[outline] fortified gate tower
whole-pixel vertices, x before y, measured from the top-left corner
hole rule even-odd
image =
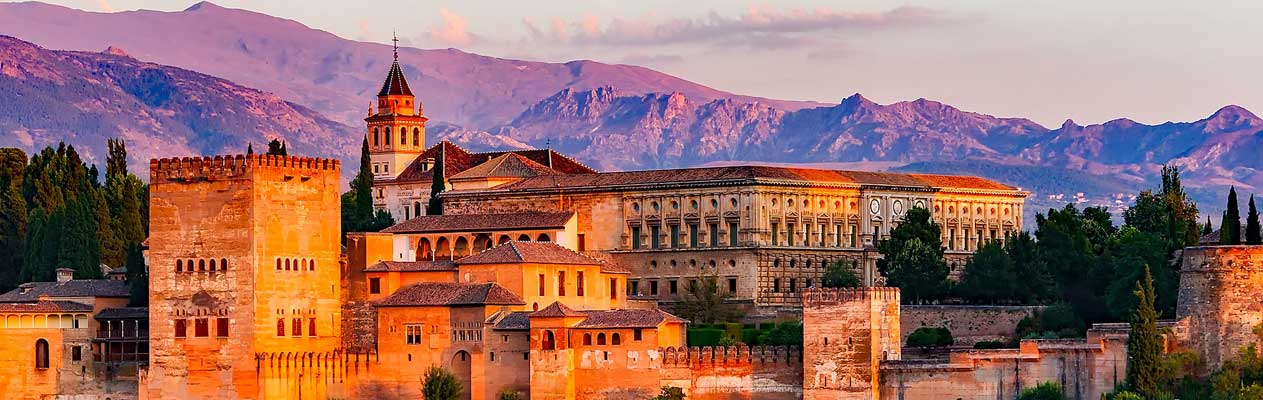
[[[881,287],[850,289],[808,289],[803,296],[804,337],[803,358],[803,394],[805,400],[821,399],[876,400],[880,395],[880,363],[885,360],[897,360],[901,358],[900,293],[898,288]]]
[[[339,198],[340,166],[338,160],[254,155],[151,160],[151,232],[149,241],[150,273],[150,368],[145,388],[149,398],[222,399],[296,398],[287,385],[274,386],[258,379],[258,371],[267,364],[257,354],[293,354],[334,351],[340,344],[339,269],[340,202]],[[324,398],[320,393],[308,393],[313,398]]]

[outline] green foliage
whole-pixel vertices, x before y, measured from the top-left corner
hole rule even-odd
[[[268,144],[268,150],[266,155],[273,156],[287,156],[287,147],[285,143],[277,139],[272,139]]]
[[[1244,234],[1244,244],[1253,245],[1263,244],[1263,232],[1261,232],[1259,213],[1256,207],[1253,194],[1251,196],[1248,205],[1247,223]]]
[[[1023,389],[1016,400],[1064,400],[1065,397],[1060,386],[1054,382],[1044,382],[1035,387]]]
[[[1102,267],[1097,273],[1098,278],[1110,283],[1105,286],[1105,303],[1112,317],[1116,320],[1124,319],[1135,307],[1137,299],[1134,294],[1135,283],[1141,279],[1148,266],[1159,266],[1152,271],[1157,292],[1162,294],[1155,305],[1160,315],[1174,316],[1176,295],[1178,288],[1178,271],[1169,265],[1165,240],[1156,234],[1142,232],[1132,227],[1128,226],[1119,230],[1117,234],[1110,239],[1106,251],[1099,260]]]
[[[1134,392],[1128,391],[1122,391],[1109,398],[1112,400],[1145,400],[1144,397]]]
[[[1161,359],[1163,348],[1162,340],[1156,325],[1158,316],[1155,307],[1155,291],[1152,277],[1147,267],[1142,279],[1135,284],[1135,294],[1137,302],[1131,321],[1131,330],[1128,342],[1127,386],[1131,390],[1150,398],[1158,396],[1162,391],[1161,387],[1163,381]]]
[[[856,288],[862,285],[861,279],[855,272],[855,267],[854,262],[850,262],[844,259],[838,259],[826,267],[822,279],[822,287],[827,288]]]
[[[440,145],[439,150],[433,170],[431,186],[430,198],[427,204],[426,215],[442,215],[443,211],[443,205],[439,195],[446,190],[445,159],[445,152],[446,146]]]
[[[525,400],[525,396],[522,392],[506,388],[501,390],[497,394],[497,400]]]
[[[687,340],[688,346],[715,346],[719,345],[724,335],[724,331],[716,328],[689,328],[687,331]]]
[[[1066,303],[1055,303],[1030,317],[1023,318],[1018,324],[1016,330],[1016,337],[1027,339],[1049,339],[1082,337],[1086,328],[1084,321],[1076,314],[1072,306]]]
[[[129,306],[136,307],[144,307],[148,305],[148,279],[142,246],[138,243],[134,243],[129,247],[126,266],[126,275],[130,288],[130,295]]]
[[[878,249],[882,256],[878,261],[878,269],[886,276],[888,285],[900,287],[902,293],[902,298],[915,303],[940,299],[946,294],[948,267],[943,258],[943,250],[940,238],[941,228],[931,220],[930,212],[924,208],[914,207],[907,212],[899,226],[890,231],[890,238],[879,243]]]
[[[19,275],[24,263],[23,258],[26,248],[28,212],[25,199],[22,194],[23,176],[27,161],[25,153],[18,149],[10,148],[0,148],[0,292],[7,292],[20,284]]]
[[[387,210],[380,210],[374,211],[372,203],[372,190],[373,176],[371,166],[371,158],[368,148],[367,137],[362,141],[360,166],[357,174],[350,184],[351,190],[341,195],[341,213],[342,239],[344,240],[347,232],[377,232],[395,224],[393,216]]]
[[[456,376],[444,368],[436,366],[432,366],[425,373],[423,379],[423,388],[422,392],[424,400],[459,400],[462,389],[462,384]]]
[[[983,303],[992,304],[1009,302],[1021,296],[1023,286],[1017,274],[1017,270],[1014,260],[1008,256],[999,242],[995,241],[990,241],[982,245],[967,262],[960,282],[956,287],[959,296],[972,303]]]
[[[1241,244],[1241,230],[1240,213],[1235,186],[1230,188],[1226,207],[1221,224],[1221,231],[1219,244],[1226,245],[1237,245]]]
[[[682,388],[676,387],[662,387],[659,395],[650,400],[683,400],[687,397]]]
[[[1197,205],[1189,199],[1187,193],[1183,190],[1178,169],[1165,165],[1162,170],[1162,184],[1157,193],[1147,190],[1140,193],[1137,197],[1134,204],[1125,211],[1123,216],[1126,224],[1142,232],[1153,234],[1166,239],[1166,254],[1187,246],[1196,245],[1199,239],[1198,212]]]
[[[714,275],[700,275],[685,286],[685,294],[675,308],[676,314],[697,324],[708,324],[737,321],[741,316],[741,312],[735,305],[727,303],[727,299],[732,296],[730,292],[719,290],[719,278]]]
[[[801,346],[803,343],[803,325],[799,322],[787,321],[776,325],[775,327],[767,331],[761,335],[758,341],[760,345],[767,346]]]
[[[1106,210],[1098,208],[1087,208],[1081,212],[1072,205],[1067,205],[1062,210],[1050,209],[1047,215],[1036,214],[1037,229],[1036,233],[1038,254],[1044,263],[1060,298],[1073,306],[1077,314],[1089,321],[1101,321],[1110,319],[1109,311],[1099,306],[1103,301],[1104,285],[1109,282],[1094,279],[1100,272],[1099,258],[1110,237],[1115,231]]]
[[[941,327],[921,327],[912,332],[907,339],[907,346],[923,348],[949,346],[953,344],[954,340],[951,333],[947,328]]]
[[[1209,216],[1207,216],[1207,220],[1202,229],[1201,234],[1202,235],[1204,236],[1213,233],[1213,228]]]

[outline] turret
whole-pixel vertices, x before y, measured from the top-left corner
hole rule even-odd
[[[427,118],[423,116],[421,103],[416,101],[404,75],[398,59],[398,51],[396,46],[392,64],[378,94],[376,113],[370,108],[369,116],[365,118],[367,135],[374,176],[379,180],[394,179],[425,150],[425,125]]]

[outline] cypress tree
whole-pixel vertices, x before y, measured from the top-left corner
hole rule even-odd
[[[1221,224],[1220,245],[1236,245],[1241,244],[1240,214],[1235,187],[1231,187],[1228,198],[1227,206]]]
[[[14,148],[2,148],[0,152],[0,292],[5,292],[14,288],[20,283],[19,278],[23,263],[23,256],[26,250],[27,221],[28,213],[25,200],[22,195],[23,175],[27,162],[26,153]]]
[[[251,142],[248,146],[246,154],[249,155],[253,155],[254,153],[252,145],[252,143]]]
[[[1209,216],[1207,216],[1207,220],[1203,227],[1201,232],[1202,236],[1204,236],[1212,233],[1213,232],[1213,228],[1211,224],[1211,221]]]
[[[1159,398],[1162,375],[1162,340],[1156,326],[1157,314],[1155,307],[1155,291],[1150,270],[1146,266],[1143,278],[1136,283],[1135,295],[1137,299],[1137,304],[1131,319],[1131,329],[1128,344],[1127,387],[1147,398]]]
[[[1245,230],[1245,244],[1254,245],[1263,244],[1263,234],[1261,236],[1259,214],[1255,204],[1254,197],[1255,196],[1251,195],[1248,205],[1247,224]]]
[[[287,148],[287,143],[284,141],[282,141],[281,146],[280,152],[282,156],[286,156],[288,155]]]
[[[128,250],[126,269],[126,274],[130,290],[130,298],[129,305],[133,307],[143,307],[148,305],[148,277],[144,261],[143,248],[138,242],[130,246]]]
[[[361,158],[358,172],[350,184],[350,191],[342,195],[342,230],[345,238],[345,232],[361,232],[366,231],[373,217],[372,196],[372,190],[373,176],[371,166],[371,158],[368,145],[367,136],[365,136],[361,148]]]
[[[439,151],[433,171],[430,198],[427,205],[426,212],[427,215],[442,215],[443,211],[443,206],[438,194],[446,190],[445,177],[445,146],[441,143],[439,147]]]

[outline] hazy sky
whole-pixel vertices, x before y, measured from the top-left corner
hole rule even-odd
[[[248,9],[290,19],[352,39],[388,43],[394,29],[406,45],[427,48],[453,47],[490,56],[549,61],[581,59],[642,65],[734,93],[834,103],[857,91],[880,104],[923,97],[998,116],[1026,116],[1053,128],[1069,117],[1084,125],[1124,116],[1148,123],[1201,119],[1225,104],[1239,104],[1263,115],[1263,0],[1200,1],[1060,0],[940,0],[936,1],[820,0],[760,1],[732,0],[443,1],[215,0],[222,6]],[[91,11],[118,11],[136,9],[181,10],[194,2],[181,0],[60,0],[52,2]]]

